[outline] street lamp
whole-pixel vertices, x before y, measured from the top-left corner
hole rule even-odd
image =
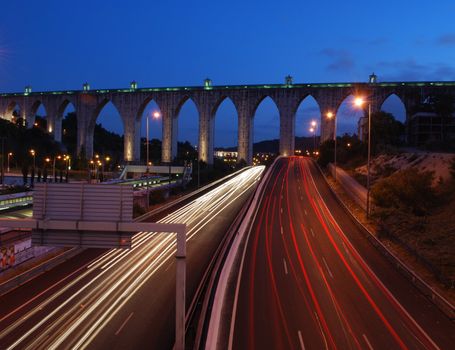
[[[315,143],[315,135],[317,123],[315,120],[312,120],[310,124],[311,126],[309,130],[312,134],[313,132],[313,156],[315,153],[316,148]]]
[[[370,209],[370,199],[369,201],[370,193],[370,169],[371,147],[371,104],[372,103],[368,102],[368,136],[367,169],[367,190],[366,207],[366,211],[367,217],[369,217]],[[362,98],[361,97],[357,97],[354,101],[355,106],[359,107],[359,108],[363,106],[366,101]]]
[[[59,159],[60,161],[61,157],[59,154],[58,156],[54,156],[53,161],[53,175],[52,175],[55,182],[57,182],[56,179],[56,171],[55,173],[56,167],[56,159]]]
[[[11,153],[10,151],[7,155],[7,171],[9,174],[10,170],[10,159],[13,155],[12,151]]]
[[[327,118],[330,119],[334,118],[334,165],[335,169],[334,174],[334,179],[336,183],[337,177],[337,122],[336,115],[329,111],[327,114]]]
[[[147,146],[146,151],[147,154],[146,159],[147,173],[148,171],[148,166],[150,165],[149,158],[149,119],[146,115],[146,142]],[[154,111],[152,114],[152,118],[155,119],[159,119],[161,115],[162,114],[158,111]]]
[[[30,152],[33,157],[33,168],[37,167],[36,166],[36,153],[34,149],[31,149]]]

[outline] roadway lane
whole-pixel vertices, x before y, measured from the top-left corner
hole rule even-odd
[[[292,157],[278,160],[269,179],[247,242],[244,259],[237,285],[238,296],[234,305],[233,324],[231,330],[230,347],[234,349],[432,349],[436,348],[451,349],[455,341],[455,325],[393,268],[368,242],[351,219],[335,200],[323,178],[310,159]]]
[[[58,283],[37,300],[23,299],[24,307],[0,319],[0,348],[75,348],[114,349],[137,348],[155,348],[164,349],[172,347],[174,334],[175,285],[174,255],[175,251],[174,236],[153,232],[141,232],[133,237],[133,250],[110,250],[92,260],[71,276],[64,276],[64,281]],[[256,167],[247,170],[216,188],[165,217],[160,222],[186,223],[188,227],[187,240],[187,303],[192,299],[201,277],[228,226],[254,188],[264,168]]]

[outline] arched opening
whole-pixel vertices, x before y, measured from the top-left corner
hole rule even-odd
[[[174,127],[178,129],[174,131],[177,137],[177,160],[181,162],[194,160],[195,152],[197,149],[199,138],[199,112],[194,102],[191,98],[187,98],[177,111],[177,114]]]
[[[395,94],[390,94],[384,101],[381,107],[381,111],[383,111],[389,113],[393,115],[395,119],[403,123],[405,123],[406,117],[406,109],[404,104],[400,98]]]
[[[254,113],[253,142],[253,163],[257,164],[261,163],[260,158],[265,157],[268,153],[278,154],[279,150],[280,124],[280,116],[279,111],[275,103],[271,98],[267,96],[259,103]]]
[[[316,150],[321,133],[321,113],[319,105],[315,99],[310,94],[302,100],[297,109],[295,120],[295,153],[298,155],[308,154]]]
[[[217,107],[214,114],[214,158],[216,159],[234,166],[237,160],[238,124],[238,115],[236,107],[230,98],[224,98]]]
[[[37,128],[43,131],[48,132],[47,112],[46,109],[41,101],[36,101],[32,106],[30,112],[31,113],[27,118],[27,126]]]
[[[11,101],[8,105],[3,116],[3,118],[13,123],[26,126],[25,125],[25,121],[26,122],[22,117],[22,112],[21,108],[17,102],[15,101]]]
[[[56,141],[60,141],[65,145],[66,151],[72,159],[76,159],[77,155],[78,136],[78,132],[77,117],[75,108],[73,104],[69,100],[65,100],[61,105],[58,110],[54,128],[54,132]]]
[[[142,164],[155,164],[159,163],[161,159],[162,139],[162,116],[161,111],[157,103],[153,100],[149,100],[143,108],[142,113],[139,113],[140,123],[140,159]],[[148,130],[148,136],[146,135]]]
[[[362,125],[364,125],[365,119],[364,111],[362,107],[357,107],[355,104],[355,95],[348,95],[343,101],[338,108],[336,114],[336,124],[337,136],[345,135],[346,134],[354,136],[361,137],[362,131]]]
[[[96,171],[102,168],[112,169],[122,163],[124,158],[124,128],[123,121],[117,109],[110,100],[105,100],[100,103],[90,121],[87,129],[86,142],[86,156],[90,164],[94,167]]]

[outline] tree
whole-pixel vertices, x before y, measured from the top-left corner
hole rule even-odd
[[[405,131],[404,124],[396,120],[392,114],[385,112],[382,111],[371,114],[371,144],[373,153],[377,153],[388,146],[398,146],[402,144],[403,137]]]

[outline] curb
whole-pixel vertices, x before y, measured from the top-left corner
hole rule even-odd
[[[354,221],[357,226],[365,233],[367,238],[378,251],[387,258],[392,265],[410,281],[418,290],[438,307],[451,321],[455,321],[455,306],[453,305],[424,281],[423,279],[414,272],[385,246],[377,237],[356,218],[329,184],[325,175],[317,163],[316,164],[319,170],[335,198]]]
[[[70,259],[80,253],[85,249],[81,248],[72,248],[32,268],[27,271],[12,278],[0,284],[0,296],[5,294],[28,282],[34,278],[58,265]]]

